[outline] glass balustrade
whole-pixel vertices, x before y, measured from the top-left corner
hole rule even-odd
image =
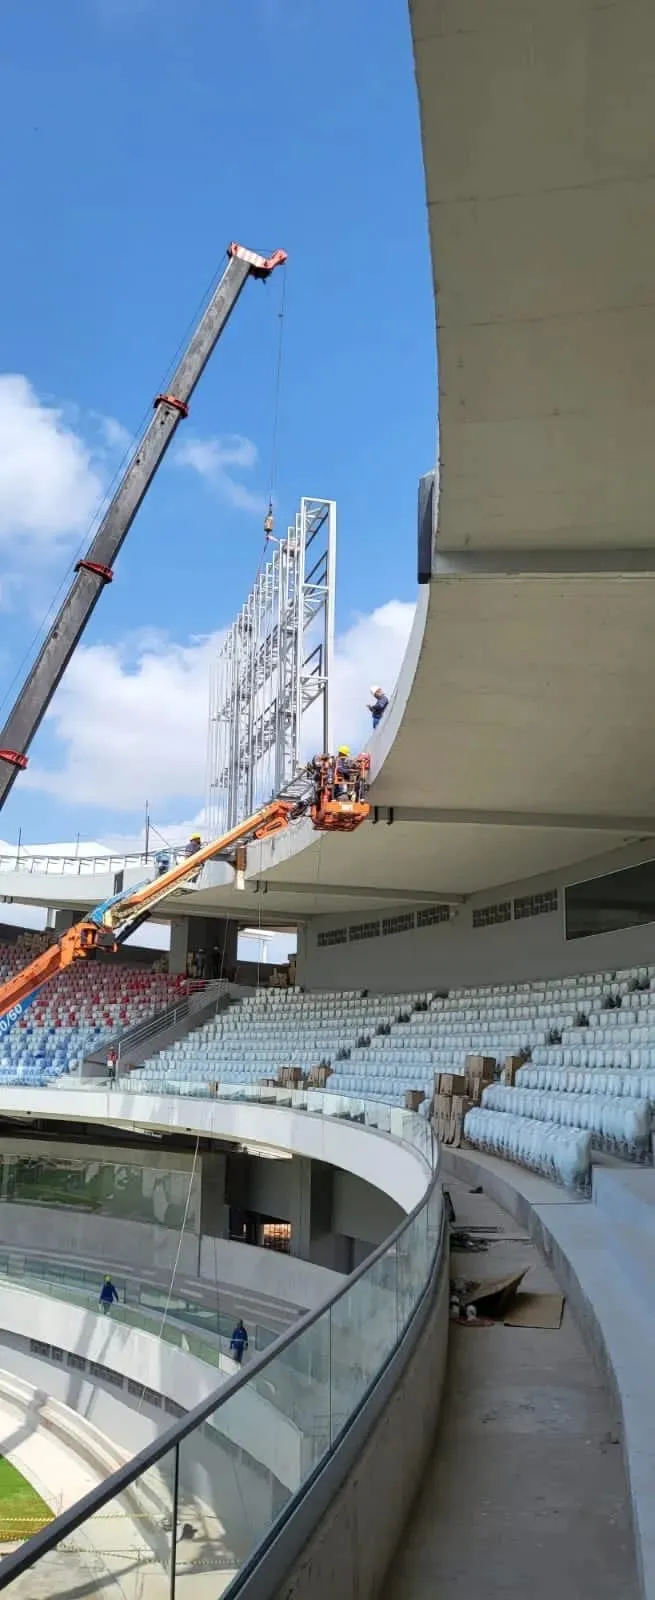
[[[135,1459],[0,1564],[0,1587],[14,1600],[32,1600],[38,1592],[60,1599],[79,1592],[108,1600],[116,1594],[153,1600],[183,1600],[191,1592],[214,1597],[235,1595],[244,1563],[260,1558],[279,1519],[350,1426],[413,1319],[443,1257],[443,1204],[430,1129],[416,1116],[382,1105],[351,1102],[350,1119],[374,1126],[421,1151],[427,1167],[424,1199],[385,1244],[371,1255],[324,1307],[308,1315],[235,1375],[199,1407],[172,1426]],[[88,1291],[81,1269],[64,1269],[71,1274],[48,1287],[61,1297],[63,1280],[69,1299],[86,1304]],[[199,1354],[207,1342],[193,1330],[167,1321],[165,1334]],[[144,1306],[119,1304],[116,1316],[149,1318]]]

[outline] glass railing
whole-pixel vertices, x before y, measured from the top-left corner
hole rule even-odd
[[[234,1327],[235,1316],[187,1298],[181,1290],[172,1292],[115,1275],[112,1279],[120,1298],[111,1308],[114,1319],[160,1334],[171,1343],[179,1343],[175,1324],[183,1325],[179,1331],[191,1338],[193,1329],[217,1339],[228,1346]],[[6,1249],[0,1249],[0,1283],[4,1280],[98,1311],[100,1276],[97,1271],[54,1261],[47,1257],[21,1256]],[[248,1316],[249,1343],[254,1350],[265,1350],[278,1338],[278,1331],[261,1320]]]
[[[199,1407],[171,1427],[129,1463],[0,1564],[0,1587],[21,1600],[41,1591],[61,1600],[74,1593],[147,1595],[150,1600],[183,1600],[194,1578],[200,1595],[236,1597],[246,1572],[265,1557],[269,1545],[317,1469],[326,1462],[364,1404],[426,1296],[443,1261],[443,1205],[431,1140],[425,1193],[414,1211],[322,1307],[307,1315]],[[424,1132],[413,1126],[411,1139],[429,1151]]]

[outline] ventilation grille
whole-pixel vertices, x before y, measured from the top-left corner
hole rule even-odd
[[[349,928],[349,936],[350,942],[357,942],[364,940],[378,937],[380,934],[380,921],[376,920],[353,925]]]
[[[414,929],[415,925],[415,916],[413,912],[408,912],[390,916],[382,919],[382,934],[385,935],[395,934]]]
[[[474,909],[472,915],[472,925],[474,929],[480,929],[512,921],[512,904],[510,900],[496,904]]]
[[[419,910],[416,914],[416,924],[417,928],[421,928],[437,924],[448,922],[450,919],[450,907],[446,905],[438,905]]]
[[[373,920],[355,925],[322,931],[317,934],[317,947],[322,948],[384,936],[397,934],[449,922],[451,914],[449,905],[436,904],[417,911],[409,911],[390,915],[379,920]]]
[[[552,913],[558,910],[559,901],[558,890],[555,888],[530,895],[522,896],[514,900],[514,916],[516,920]]]
[[[330,930],[319,932],[317,936],[317,944],[319,948],[323,948],[348,943],[348,932],[347,928],[339,928]]]

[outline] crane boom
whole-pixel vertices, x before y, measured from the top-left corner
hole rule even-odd
[[[351,832],[369,817],[370,807],[366,799],[370,760],[365,754],[350,762],[347,785],[343,781],[333,757],[320,756],[309,767],[306,793],[299,799],[276,798],[224,835],[195,851],[160,876],[124,891],[101,903],[88,916],[63,933],[58,941],[0,986],[0,1039],[19,1020],[43,986],[77,960],[89,960],[100,949],[114,950],[160,903],[198,874],[205,862],[221,858],[234,860],[235,852],[249,843],[274,836],[308,813],[316,831]]]
[[[84,559],[77,563],[73,581],[0,735],[0,809],[4,803],[19,771],[26,767],[28,750],[105,585],[111,581],[113,564],[181,419],[188,414],[188,402],[249,277],[265,278],[287,258],[282,250],[267,258],[232,243],[228,250],[228,264],[180,360],[167,393],[156,396],[154,414],[128,464]]]

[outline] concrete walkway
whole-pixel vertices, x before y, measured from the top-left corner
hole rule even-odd
[[[579,1600],[582,1595],[603,1600],[636,1600],[638,1589],[634,1546],[620,1441],[609,1397],[566,1307],[559,1331],[453,1325],[440,1432],[422,1491],[383,1592],[383,1600],[526,1600]],[[485,1253],[452,1256],[451,1276],[470,1279],[495,1278],[529,1265],[525,1288],[556,1292],[557,1285],[521,1226],[484,1195],[471,1194],[466,1184],[450,1176],[447,1181],[459,1225],[476,1224],[501,1230]]]

